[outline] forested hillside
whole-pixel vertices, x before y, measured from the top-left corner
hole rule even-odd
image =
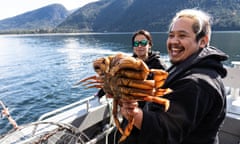
[[[169,23],[174,14],[178,11],[185,8],[199,8],[210,13],[214,17],[213,22],[213,30],[240,30],[240,0],[120,0],[103,0],[99,2],[85,6],[74,13],[70,16],[62,23],[57,27],[58,29],[86,31],[97,31],[102,32],[106,31],[113,32],[123,32],[134,31],[137,29],[144,28],[148,29],[152,31],[166,31]]]
[[[69,13],[63,5],[57,4],[53,4],[36,10],[30,11],[20,15],[3,20],[0,21],[0,30],[2,33],[7,32],[17,33],[21,33],[28,32],[26,33],[33,32],[46,32],[51,31],[58,25],[65,20]]]
[[[171,20],[177,11],[187,8],[198,8],[210,13],[213,17],[213,30],[240,30],[240,0],[101,0],[97,2],[91,3],[78,9],[71,14],[61,5],[53,5],[32,11],[15,17],[0,21],[0,31],[29,31],[29,30],[38,32],[42,30],[45,32],[132,32],[142,28],[157,32],[162,31],[166,31]]]

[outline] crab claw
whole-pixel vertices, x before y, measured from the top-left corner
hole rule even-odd
[[[86,89],[91,88],[102,88],[104,87],[100,84],[95,84],[93,85],[87,86]],[[90,83],[86,84],[84,85],[89,85]]]
[[[81,83],[85,82],[89,80],[96,80],[97,78],[97,76],[92,76],[88,77],[84,79],[83,79],[78,82],[74,84],[75,86],[80,84]]]
[[[91,76],[89,77],[88,77],[79,81],[80,82],[75,83],[74,86],[81,84],[83,84],[83,85],[88,87],[86,88],[102,88],[103,87],[102,84],[103,83],[101,79],[100,81],[100,77],[96,76]],[[92,84],[94,85],[91,85]]]

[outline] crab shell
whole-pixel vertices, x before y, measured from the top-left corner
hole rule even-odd
[[[124,131],[120,126],[120,123],[117,116],[118,110],[119,100],[122,98],[133,99],[141,101],[148,101],[158,103],[165,106],[165,111],[167,111],[169,107],[170,103],[168,99],[163,98],[159,97],[171,92],[172,90],[168,88],[166,89],[161,89],[168,75],[167,71],[155,69],[149,69],[147,65],[141,60],[136,58],[119,53],[115,55],[96,59],[93,63],[93,67],[98,76],[92,76],[87,78],[80,81],[80,83],[87,82],[86,85],[90,88],[103,88],[104,92],[109,94],[113,96],[113,115],[115,122],[116,126],[122,135],[119,142],[123,141],[129,136],[131,131],[133,127],[134,120],[133,116],[128,116],[128,122],[129,122],[127,126]],[[154,80],[147,80],[149,73],[154,73]]]

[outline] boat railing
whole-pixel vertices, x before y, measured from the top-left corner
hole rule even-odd
[[[78,141],[82,143],[91,144],[95,143],[104,139],[107,141],[108,139],[108,135],[113,131],[115,127],[112,118],[111,113],[106,113],[111,110],[110,106],[111,102],[104,98],[100,99],[94,96],[91,96],[81,100],[50,112],[46,113],[39,117],[38,121],[25,125],[21,125],[19,129],[11,132],[1,138],[0,139],[0,143],[8,143],[10,142],[22,144],[29,143],[33,143],[31,142],[37,143],[43,141],[50,141],[54,143],[58,141],[60,142],[68,140],[74,141]],[[102,131],[98,133],[94,136],[88,135],[88,132],[93,128],[98,128],[96,129],[102,128]],[[80,120],[81,122],[80,124],[75,120]],[[100,120],[106,120],[104,121],[99,124]]]
[[[238,68],[239,70],[240,66],[240,61],[232,61],[231,64],[232,64],[234,68]]]
[[[240,69],[236,67],[239,65],[239,62],[233,62],[231,63],[235,66],[231,67],[228,67],[227,70],[227,77],[223,79],[224,84],[225,86],[225,90],[227,97],[227,109],[228,115],[232,115],[233,114],[237,115],[238,118],[240,114],[240,81],[239,72],[240,74]]]
[[[86,108],[87,112],[89,111],[90,107],[90,101],[95,99],[96,98],[95,96],[91,96],[76,102],[60,108],[50,112],[46,113],[39,117],[38,121],[41,121],[48,118],[58,114],[59,113],[61,113],[77,106],[84,104],[86,104]]]

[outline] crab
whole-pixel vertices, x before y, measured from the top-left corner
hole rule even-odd
[[[88,77],[79,81],[78,84],[82,83],[89,88],[103,88],[104,92],[112,96],[113,100],[113,109],[112,111],[115,124],[122,136],[119,141],[120,142],[124,141],[130,134],[133,127],[134,121],[133,115],[128,117],[128,124],[125,129],[121,128],[119,120],[117,115],[118,111],[118,107],[120,103],[120,98],[130,99],[134,99],[140,101],[145,101],[154,102],[165,106],[165,111],[169,110],[168,109],[170,104],[169,100],[164,98],[160,97],[173,91],[169,88],[165,89],[160,88],[162,87],[168,75],[167,71],[155,69],[149,69],[147,65],[141,60],[124,54],[119,52],[118,54],[106,57],[102,57],[97,59],[93,62],[93,66],[95,71],[98,75]],[[149,73],[154,73],[154,80],[147,80]]]

